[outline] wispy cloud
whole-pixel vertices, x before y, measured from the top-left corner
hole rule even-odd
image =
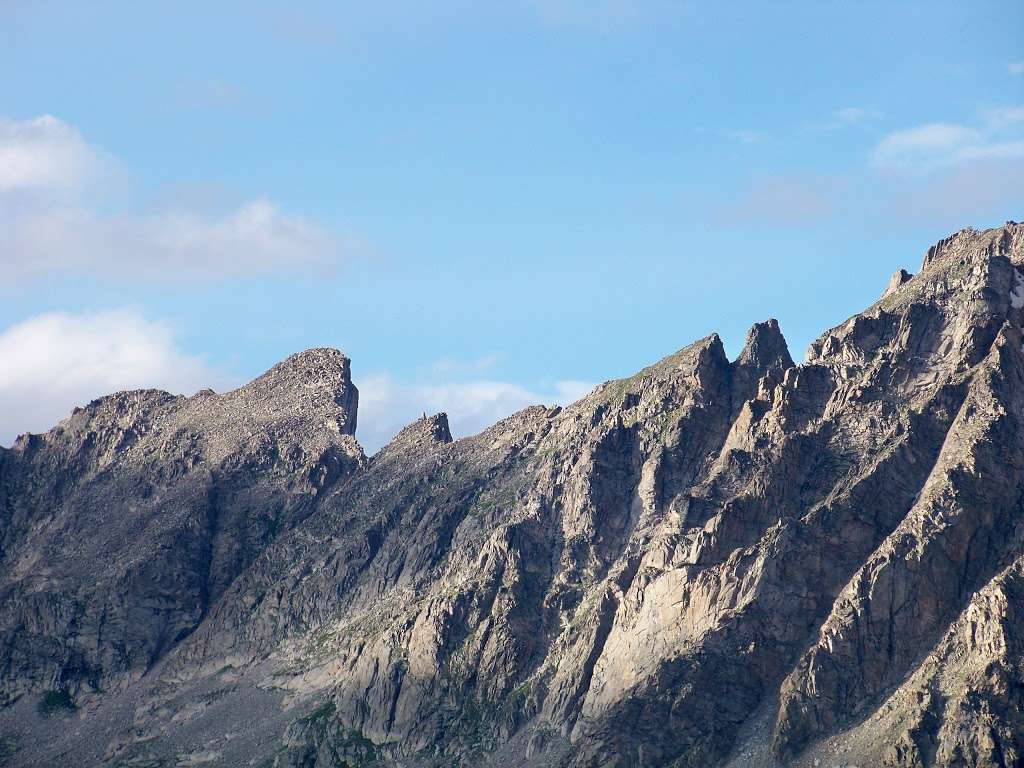
[[[175,85],[172,90],[172,95],[176,103],[183,108],[234,110],[255,106],[258,102],[256,95],[239,83],[223,79],[214,78],[205,80],[182,82]]]
[[[844,124],[850,124],[870,120],[881,119],[882,113],[876,110],[857,107],[847,107],[837,111],[834,116],[836,120]]]
[[[969,161],[992,159],[1008,159],[1024,157],[1024,133],[1019,129],[1024,120],[1024,108],[1015,106],[985,111],[976,124],[931,123],[893,132],[883,137],[871,152],[871,162],[878,169],[925,171]]]
[[[5,231],[0,237],[6,256],[0,264],[0,281],[18,281],[57,271],[69,272],[89,271],[91,275],[111,278],[146,277],[221,279],[232,275],[262,273],[288,267],[299,269],[327,265],[340,253],[337,241],[309,220],[284,214],[273,202],[256,199],[220,216],[182,210],[163,210],[151,213],[110,215],[78,207],[58,207],[0,214]]]
[[[761,143],[767,139],[767,134],[761,131],[749,129],[738,129],[725,132],[727,136],[740,143],[749,145]]]
[[[982,141],[982,133],[976,129],[953,124],[932,123],[890,133],[881,140],[872,152],[872,161],[879,166],[906,165],[922,162],[950,162],[960,158],[962,152],[969,147],[976,146]]]
[[[491,380],[479,380],[459,382],[402,383],[387,375],[373,375],[356,380],[360,393],[358,439],[369,454],[382,447],[401,429],[424,413],[447,412],[454,437],[476,434],[502,418],[531,405],[542,404],[565,404],[575,401],[591,390],[595,384],[578,381],[559,381],[549,388],[536,390],[514,383]]]
[[[982,113],[987,125],[995,129],[1001,129],[1024,124],[1024,106],[1012,106],[986,110]]]
[[[471,360],[463,360],[450,357],[443,358],[432,363],[430,367],[431,371],[434,375],[476,374],[492,369],[501,359],[501,354],[491,353]]]
[[[877,216],[882,225],[906,226],[908,221],[925,222],[937,229],[951,229],[963,226],[965,221],[991,221],[1014,216],[1024,201],[1024,189],[1020,181],[1024,174],[1024,107],[1015,105],[981,110],[974,121],[962,123],[928,123],[888,134],[878,142],[869,155],[874,170],[886,176],[880,196],[872,194]]]
[[[877,110],[860,107],[850,106],[835,111],[826,122],[815,129],[825,131],[836,131],[851,126],[880,120],[884,117],[883,113]]]
[[[847,186],[847,181],[840,177],[809,174],[795,174],[764,177],[754,180],[738,199],[719,206],[714,212],[714,219],[722,225],[731,225],[740,220],[752,220],[762,223],[785,225],[803,225],[827,218],[837,210],[840,196]]]
[[[45,431],[70,414],[71,410],[99,396],[120,390],[155,387],[178,393],[190,393],[204,387],[225,385],[229,378],[208,366],[203,359],[186,353],[178,345],[173,329],[164,322],[148,319],[134,309],[118,309],[91,313],[48,313],[31,318],[0,331],[0,357],[5,363],[0,369],[0,444],[9,445],[19,433]]]
[[[882,197],[876,200],[877,216],[883,225],[905,227],[908,223],[925,224],[936,231],[953,230],[963,226],[965,222],[991,222],[995,224],[1006,218],[1018,218],[1024,204],[1024,188],[1021,183],[1024,173],[1024,158],[1009,160],[993,160],[955,164],[925,176],[899,176],[889,179]]]
[[[288,268],[329,269],[346,253],[360,246],[304,217],[285,212],[274,202],[262,198],[244,202],[227,211],[213,212],[168,204],[154,210],[117,210],[107,199],[113,180],[121,171],[112,156],[86,142],[76,128],[48,115],[24,121],[0,119],[0,286],[58,271],[74,273],[87,270],[92,277],[121,279],[142,276],[174,278],[220,278]]]
[[[1010,75],[1017,76],[1024,75],[1024,61],[1015,61],[1007,64],[1007,69]]]

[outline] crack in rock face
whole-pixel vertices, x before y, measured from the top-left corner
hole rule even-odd
[[[96,399],[43,435],[24,435],[0,454],[0,764],[110,766],[517,766],[591,768],[638,766],[802,766],[985,767],[1024,765],[1024,241],[1024,226],[1010,222],[994,230],[957,232],[929,249],[917,274],[897,270],[874,305],[821,335],[796,365],[775,319],[754,324],[738,357],[730,361],[717,334],[698,340],[628,378],[606,382],[569,407],[530,407],[471,437],[453,441],[446,414],[423,415],[370,458],[356,440],[358,397],[347,357],[333,348],[299,352],[236,391],[182,397],[149,389]]]
[[[1011,306],[1016,309],[1024,308],[1024,275],[1016,267],[1014,270],[1014,286],[1010,295]]]

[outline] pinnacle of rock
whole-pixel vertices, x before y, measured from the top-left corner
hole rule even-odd
[[[431,444],[443,444],[452,442],[452,437],[449,426],[447,413],[441,412],[428,416],[425,412],[421,418],[417,419],[402,429],[385,448],[386,450],[405,449],[414,446],[423,446]]]
[[[900,288],[905,283],[909,281],[914,276],[902,268],[901,268],[892,275],[883,294],[883,298],[889,295]]]
[[[781,379],[781,373],[794,365],[777,320],[772,318],[752,326],[747,335],[745,345],[733,365],[734,393],[734,409],[739,407],[746,400],[753,397],[762,378],[768,376]]]
[[[789,352],[788,347],[776,319],[772,318],[766,321],[754,324],[748,332],[745,344],[736,362],[745,365],[752,365],[758,368],[765,369],[777,366],[784,368],[790,367],[794,364]]]

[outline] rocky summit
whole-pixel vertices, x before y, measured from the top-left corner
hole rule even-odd
[[[729,361],[717,334],[697,341],[629,378],[607,382],[570,407],[530,407],[469,438],[453,440],[444,413],[417,420],[370,458],[356,441],[358,395],[347,358],[330,348],[295,354],[240,390],[181,397],[150,389],[96,399],[43,435],[25,435],[0,453],[0,764],[7,766],[256,766],[277,768],[487,766],[615,767],[808,766],[1024,766],[1024,224],[983,231],[964,230],[929,248],[919,273],[879,277],[880,300],[816,340],[796,365],[775,320],[754,325],[738,358]]]

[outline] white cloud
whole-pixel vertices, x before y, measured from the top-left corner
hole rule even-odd
[[[926,171],[970,161],[989,159],[1006,159],[1024,157],[1024,135],[1020,135],[1020,126],[1024,121],[1024,107],[1013,106],[983,112],[982,119],[975,125],[932,123],[894,132],[887,135],[876,145],[871,154],[872,163],[876,168]]]
[[[116,164],[101,151],[88,145],[75,128],[49,115],[25,121],[0,120],[0,285],[11,286],[17,281],[53,273],[88,273],[95,277],[120,279],[143,276],[170,278],[218,278],[289,268],[331,268],[351,246],[310,220],[283,212],[275,203],[265,199],[250,200],[217,215],[187,207],[165,206],[151,211],[118,210],[99,202],[107,197]]]
[[[983,113],[986,123],[993,128],[998,129],[1009,127],[1024,123],[1024,106],[1013,106],[987,110]]]
[[[1024,140],[1014,140],[1016,141],[995,142],[966,147],[958,153],[957,160],[988,159],[1008,159],[1024,157]]]
[[[876,110],[866,109],[858,107],[847,107],[837,111],[834,116],[837,121],[846,124],[861,122],[867,120],[879,119],[883,116]]]
[[[61,191],[82,187],[102,174],[109,161],[101,151],[89,146],[75,128],[49,115],[42,116],[21,122],[0,117],[0,192],[40,190]]]
[[[748,129],[740,129],[726,132],[728,136],[738,142],[744,144],[757,144],[763,142],[767,137],[764,132]]]
[[[1007,64],[1007,68],[1008,72],[1012,75],[1017,76],[1024,74],[1024,61],[1015,61]]]
[[[953,157],[967,146],[976,145],[981,139],[981,131],[963,126],[937,123],[933,123],[891,133],[884,137],[875,148],[872,155],[873,162],[877,165],[894,165],[911,163],[918,160],[947,159]]]
[[[0,369],[0,444],[9,445],[17,435],[26,431],[39,432],[47,430],[69,415],[74,407],[83,405],[99,396],[122,390],[154,387],[177,393],[191,393],[200,388],[226,384],[225,377],[209,368],[202,359],[184,353],[178,346],[172,329],[164,323],[148,319],[131,308],[79,314],[51,313],[40,315],[11,326],[0,332],[0,359],[5,363]]]
[[[871,121],[880,120],[883,116],[882,112],[872,109],[851,106],[840,109],[834,112],[830,119],[825,123],[817,128],[817,130],[832,131]]]
[[[389,375],[373,375],[355,381],[360,391],[358,439],[368,453],[373,453],[383,446],[402,428],[421,416],[423,412],[431,414],[441,411],[448,413],[450,427],[455,438],[478,433],[502,418],[531,405],[542,404],[566,404],[577,400],[593,388],[594,384],[577,381],[559,381],[548,391],[534,391],[523,386],[507,382],[483,380],[451,383],[406,384],[397,382]]]
[[[284,214],[276,205],[266,200],[256,200],[218,217],[187,210],[166,210],[137,214],[103,214],[79,207],[57,206],[0,212],[2,255],[0,259],[0,281],[10,282],[58,270],[84,270],[109,276],[220,277],[286,267],[328,266],[338,252],[338,242],[309,220]]]

